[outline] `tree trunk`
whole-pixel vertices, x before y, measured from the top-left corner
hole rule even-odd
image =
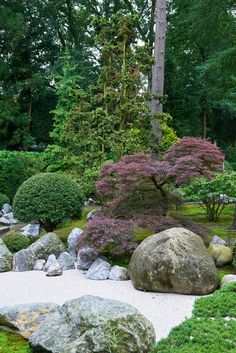
[[[236,202],[235,204],[234,215],[232,227],[234,229],[236,229]]]
[[[156,61],[152,68],[152,94],[162,96],[164,89],[164,65],[165,49],[166,27],[166,18],[167,0],[156,0],[156,19],[155,24],[156,22],[155,35],[154,56]],[[151,102],[151,112],[153,115],[159,112],[163,112],[163,105],[158,98],[153,98]]]
[[[206,112],[204,111],[203,110],[202,117],[202,139],[206,139],[207,122]]]

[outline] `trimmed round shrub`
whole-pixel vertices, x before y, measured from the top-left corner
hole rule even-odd
[[[4,204],[9,204],[10,202],[10,201],[7,195],[6,195],[2,193],[0,193],[0,210],[1,210]]]
[[[30,242],[30,240],[24,235],[20,233],[14,232],[10,232],[6,234],[2,239],[4,243],[11,252],[16,252],[20,250],[25,249],[29,246]]]
[[[25,168],[22,162],[18,159],[14,157],[4,158],[6,157],[0,157],[0,188],[1,192],[8,196],[11,202],[16,192],[19,187],[27,178],[27,173]]]
[[[33,176],[24,182],[18,190],[14,198],[13,204],[14,216],[22,222],[26,222],[37,221],[47,231],[52,231],[60,224],[71,219],[77,219],[82,217],[82,208],[84,200],[82,189],[76,181],[69,176],[63,174],[51,173],[44,173]]]

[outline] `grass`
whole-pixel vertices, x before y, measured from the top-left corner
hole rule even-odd
[[[173,329],[167,338],[162,340],[154,347],[150,353],[214,353],[218,352],[223,353],[236,353],[236,308],[236,283],[233,283],[217,291],[211,296],[199,299],[195,303],[192,317]]]
[[[30,353],[32,352],[27,341],[23,339],[23,338],[16,334],[2,331],[0,331],[0,353]]]

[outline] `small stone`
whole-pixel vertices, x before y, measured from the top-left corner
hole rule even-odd
[[[48,269],[46,275],[47,276],[51,277],[58,276],[62,275],[62,269],[58,261],[57,260],[51,264]]]
[[[33,271],[34,270],[39,271],[43,271],[44,269],[44,265],[45,267],[46,261],[44,260],[37,260],[34,265]]]
[[[226,241],[225,241],[219,237],[217,236],[213,236],[213,237],[210,244],[216,245],[214,244],[220,245],[224,245],[224,246],[226,245]]]
[[[98,209],[95,209],[91,211],[87,214],[87,221],[90,221],[94,219],[96,214],[98,211]]]
[[[28,224],[20,230],[22,234],[28,237],[37,237],[39,235],[40,231],[40,226],[39,224],[35,224],[31,223],[29,224]]]
[[[2,212],[5,214],[13,212],[12,211],[12,207],[8,204],[4,204],[2,207]]]
[[[232,274],[228,274],[230,275],[226,275],[222,278],[221,283],[221,287],[230,283],[235,282],[236,282],[236,275]]]
[[[10,271],[12,267],[12,262],[13,256],[7,247],[0,238],[0,272],[3,272]]]
[[[128,280],[130,279],[127,268],[122,267],[118,266],[113,266],[110,271],[109,275],[109,279],[111,280],[118,281],[123,281]]]
[[[233,260],[233,254],[231,248],[223,245],[213,244],[211,244],[208,249],[209,254],[212,256],[217,267],[222,267],[226,265],[231,264]]]
[[[83,230],[79,228],[74,228],[70,233],[67,240],[69,250],[76,250],[77,246],[78,240],[82,235],[83,234]]]
[[[86,247],[79,249],[78,253],[76,267],[77,265],[77,269],[84,270],[88,270],[96,259],[97,259],[99,254],[97,250],[94,248]]]
[[[27,249],[22,249],[15,254],[13,258],[13,270],[16,271],[21,272],[33,270],[34,264],[36,260],[35,254],[31,251]]]
[[[86,274],[86,278],[88,279],[97,280],[107,280],[109,276],[110,268],[111,270],[111,265],[106,261],[100,258],[98,258],[91,266]]]
[[[47,271],[51,264],[52,265],[56,260],[56,256],[53,254],[49,255],[49,256],[46,263],[44,267],[44,271]]]
[[[58,259],[58,261],[62,269],[62,270],[66,270],[73,269],[75,268],[74,261],[74,260],[70,254],[66,252],[62,252],[64,253],[61,253]]]

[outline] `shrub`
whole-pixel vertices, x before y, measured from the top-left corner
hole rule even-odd
[[[0,210],[1,210],[3,205],[7,203],[8,205],[10,202],[10,201],[7,195],[0,193]]]
[[[28,247],[30,243],[30,240],[24,235],[20,233],[14,232],[8,232],[2,239],[3,241],[7,247],[11,252],[16,252],[20,250],[24,249]]]
[[[5,194],[9,197],[10,201],[11,202],[16,192],[19,187],[27,178],[27,173],[25,168],[22,162],[18,159],[14,157],[4,158],[6,157],[0,157],[0,188],[1,192]]]
[[[30,178],[25,182],[22,185],[18,190],[13,202],[13,208],[15,217],[23,222],[37,221],[47,231],[52,231],[58,225],[70,219],[76,218],[80,218],[82,214],[83,198],[83,194],[81,189],[77,182],[67,175],[52,173],[45,173],[36,175]]]

